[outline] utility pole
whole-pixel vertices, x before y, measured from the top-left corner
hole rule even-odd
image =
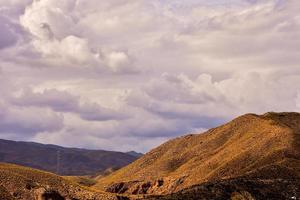
[[[56,174],[58,174],[59,176],[60,168],[60,158],[61,154],[60,156],[60,150],[57,151],[57,155],[56,164],[57,164],[56,169]]]

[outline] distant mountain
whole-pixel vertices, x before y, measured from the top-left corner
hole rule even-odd
[[[131,153],[126,153],[109,151],[99,150],[90,150],[74,148],[66,148],[54,145],[47,145],[30,142],[19,142],[0,139],[0,162],[4,162],[11,163],[43,170],[56,173],[62,175],[89,175],[98,174],[106,171],[109,169],[117,169],[127,165],[137,159],[139,155]]]
[[[125,152],[128,154],[138,158],[142,157],[144,154],[133,151],[128,151],[130,152]]]
[[[94,187],[98,189],[106,189],[106,191],[114,193],[164,195],[148,198],[150,199],[271,199],[300,198],[300,113],[267,113],[263,115],[246,114],[226,124],[198,135],[188,135],[171,140],[149,152],[133,163],[101,179]]]

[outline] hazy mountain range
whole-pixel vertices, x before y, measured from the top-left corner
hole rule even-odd
[[[18,142],[6,140],[0,140],[0,162],[12,163],[43,170],[63,175],[92,175],[103,172],[111,168],[113,169],[117,169],[126,165],[132,162],[142,155],[133,151],[126,153],[109,151],[99,150],[90,150],[75,148],[69,148],[53,145],[48,145],[30,142]]]

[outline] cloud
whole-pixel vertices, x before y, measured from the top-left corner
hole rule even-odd
[[[106,56],[106,62],[111,69],[115,72],[119,72],[123,70],[126,70],[126,65],[127,67],[130,63],[131,62],[129,57],[126,53],[122,52],[112,52],[107,55]]]
[[[0,50],[7,47],[14,45],[18,40],[18,35],[16,25],[11,22],[10,20],[5,17],[0,15],[0,35],[1,33],[0,42]]]
[[[15,104],[23,106],[47,107],[49,107],[56,111],[62,112],[75,111],[78,109],[78,105],[79,101],[78,97],[72,95],[64,91],[59,91],[54,89],[50,90],[46,90],[41,93],[33,93],[28,87],[22,94],[21,96],[16,98],[14,101]]]
[[[297,94],[297,96],[295,100],[296,102],[296,107],[300,109],[300,90]]]
[[[44,1],[33,1],[31,5],[26,8],[24,15],[21,16],[20,21],[23,26],[31,33],[36,37],[40,39],[47,39],[51,36],[56,38],[61,39],[69,35],[70,35],[70,30],[65,27],[71,27],[71,28],[75,25],[75,21],[73,20],[72,16],[68,15],[74,5],[75,1],[71,0],[64,0],[60,2],[56,1],[42,0]]]
[[[210,123],[208,121],[219,123],[229,118],[243,113],[252,112],[260,113],[264,112],[273,111],[296,110],[295,103],[297,97],[298,91],[295,86],[298,82],[300,75],[292,75],[281,77],[276,73],[265,74],[252,72],[234,74],[232,77],[218,81],[213,81],[211,75],[207,74],[201,74],[193,80],[185,75],[181,74],[177,76],[172,76],[164,73],[159,79],[155,79],[149,82],[142,91],[129,93],[127,100],[130,105],[143,108],[148,111],[158,114],[167,118],[188,119],[197,119],[206,123],[201,124],[202,127],[211,127],[216,124]]]
[[[80,97],[71,94],[65,91],[60,91],[55,89],[45,90],[43,92],[39,92],[33,93],[30,89],[26,88],[21,95],[13,100],[16,105],[26,107],[26,106],[37,107],[47,107],[51,109],[56,112],[61,112],[78,114],[82,119],[90,121],[100,121],[115,120],[119,120],[126,119],[128,116],[124,113],[122,113],[112,109],[102,107],[102,106],[96,103],[86,102],[80,102]]]
[[[160,80],[154,80],[149,83],[145,90],[147,94],[154,97],[155,99],[172,101],[180,103],[195,104],[199,104],[204,103],[208,101],[216,101],[223,98],[222,94],[217,91],[212,81],[212,77],[208,74],[203,74],[199,75],[195,81],[190,80],[186,75],[182,74],[177,76],[163,73]]]
[[[54,113],[48,110],[38,109],[32,109],[26,108],[20,109],[4,104],[6,103],[1,103],[0,106],[1,111],[0,116],[1,120],[0,125],[0,132],[8,134],[19,134],[21,138],[30,137],[40,132],[53,132],[61,130],[63,127],[63,116]]]
[[[136,150],[145,151],[166,140],[185,133],[206,130],[247,112],[263,113],[269,111],[299,111],[299,86],[300,18],[299,13],[300,3],[295,0],[268,0],[258,1],[234,0],[230,1],[220,0],[205,1],[201,0],[174,1],[118,0],[103,1],[91,0],[42,0],[36,1],[28,0],[0,1],[0,88],[2,108],[0,112],[2,117],[0,133],[0,137],[48,142],[64,145],[119,150]]]
[[[94,69],[108,70],[114,72],[130,71],[130,67],[134,68],[132,60],[126,52],[118,50],[110,50],[103,48],[101,46],[94,46],[89,39],[84,37],[80,26],[78,27],[81,17],[81,12],[77,10],[80,3],[73,0],[53,1],[44,0],[42,1],[34,1],[31,5],[27,7],[24,14],[20,18],[20,22],[24,28],[30,32],[33,37],[32,44],[35,50],[46,60],[54,66],[64,66],[87,67]]]

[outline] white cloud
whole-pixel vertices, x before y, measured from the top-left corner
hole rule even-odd
[[[33,1],[32,5],[27,7],[24,14],[20,18],[20,22],[24,28],[28,30],[34,37],[32,43],[36,51],[40,53],[47,64],[51,63],[56,66],[69,66],[97,68],[103,68],[104,65],[113,72],[120,72],[127,68],[131,67],[132,63],[126,52],[102,49],[101,44],[91,44],[90,38],[85,38],[79,25],[81,18],[81,12],[77,10],[80,3],[73,0],[54,1],[44,0],[42,1]]]
[[[251,72],[247,73],[238,73],[229,78],[218,81],[213,81],[211,75],[206,74],[202,74],[194,79],[192,79],[182,74],[177,76],[172,76],[164,73],[161,78],[152,80],[141,92],[133,92],[128,96],[127,100],[130,105],[141,107],[151,112],[160,114],[167,117],[183,119],[189,118],[194,119],[203,117],[230,118],[248,112],[252,112],[259,113],[271,111],[292,111],[296,109],[297,90],[296,86],[300,79],[300,75],[293,75],[281,77],[273,73],[263,73]]]
[[[128,56],[123,52],[111,52],[106,56],[106,60],[107,64],[114,72],[118,72],[122,70],[122,69],[130,64],[130,60]]]
[[[0,19],[1,23],[0,50],[0,100],[6,109],[2,110],[0,115],[7,117],[3,127],[11,127],[1,131],[1,136],[6,137],[9,128],[16,139],[21,138],[73,146],[127,150],[134,149],[143,151],[169,138],[195,130],[207,129],[246,112],[262,113],[268,111],[299,111],[300,14],[300,3],[295,0],[279,0],[247,1],[241,0],[181,1],[112,0],[108,1],[88,0],[0,1]],[[23,137],[21,129],[28,130],[28,137]],[[23,118],[30,112],[28,122]],[[28,126],[38,127],[34,130],[29,130]],[[48,123],[39,121],[36,116]],[[20,128],[14,130],[12,126]]]
[[[40,39],[47,39],[51,36],[60,39],[62,39],[69,35],[70,35],[72,28],[75,24],[72,16],[68,15],[75,3],[75,1],[71,0],[53,1],[47,0],[38,1],[34,0],[31,5],[26,8],[24,15],[21,16],[20,19],[21,24],[27,29],[36,37]]]

